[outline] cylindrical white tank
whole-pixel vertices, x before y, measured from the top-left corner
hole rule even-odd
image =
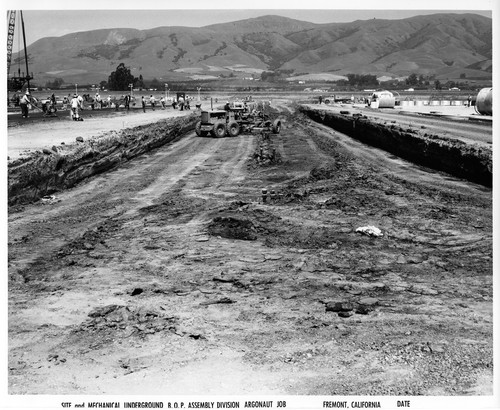
[[[476,111],[483,115],[492,115],[492,101],[493,97],[492,88],[484,88],[479,91],[476,100]]]
[[[375,92],[372,94],[370,99],[372,102],[377,101],[378,103],[378,108],[394,108],[395,106],[395,98],[393,94],[391,92],[387,91],[382,91],[378,92]]]

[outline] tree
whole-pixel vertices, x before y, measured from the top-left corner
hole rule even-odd
[[[137,79],[131,74],[130,69],[125,66],[124,63],[121,63],[117,66],[116,71],[112,72],[108,79],[108,86],[110,90],[119,91],[125,91],[129,89],[129,85],[134,83]]]
[[[61,78],[56,78],[52,81],[48,81],[45,86],[46,86],[46,88],[56,89],[60,88],[60,86],[64,84],[64,80]]]
[[[134,87],[142,89],[146,87],[145,86],[142,74],[138,76],[140,77],[139,78],[135,78],[134,81]]]
[[[435,85],[435,89],[437,90],[441,90],[442,89],[441,82],[439,80],[435,80],[434,85]]]
[[[376,86],[380,85],[375,75],[366,74],[362,75],[354,74],[350,73],[352,74],[347,74],[348,79],[348,83],[352,86],[357,87]]]
[[[99,83],[100,89],[106,89],[108,86],[108,82],[103,80],[104,81],[102,81]]]
[[[162,88],[162,87],[164,84],[160,82],[157,78],[155,78],[150,82],[149,87],[149,88],[158,89]]]
[[[406,84],[412,86],[418,85],[419,82],[418,79],[417,75],[415,73],[411,73],[406,80]]]
[[[276,80],[277,75],[278,74],[273,71],[263,71],[261,74],[261,80],[264,81],[269,81],[271,82]]]

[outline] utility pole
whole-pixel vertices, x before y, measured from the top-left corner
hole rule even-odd
[[[28,61],[28,57],[26,43],[25,29],[22,10],[20,13],[21,21],[23,37],[24,51],[25,56],[26,72],[26,79],[28,87],[28,90],[30,90],[30,79],[33,77],[30,77],[29,72]]]

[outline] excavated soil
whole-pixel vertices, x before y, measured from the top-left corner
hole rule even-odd
[[[417,395],[492,395],[493,387],[492,189],[411,163],[314,122],[288,108],[281,113],[284,125],[280,135],[242,135],[236,138],[201,138],[190,132],[156,148],[57,193],[55,200],[39,201],[11,209],[9,219],[9,394],[140,394]],[[357,229],[370,226],[380,229],[382,236],[370,236]]]
[[[419,129],[411,126],[403,128],[397,125],[397,121],[393,121],[389,124],[371,119],[361,113],[353,113],[347,110],[341,110],[337,112],[301,106],[300,110],[311,118],[372,146],[380,148],[414,163],[435,169],[491,187],[493,171],[491,146],[464,141],[459,138],[446,136],[443,134],[427,132],[427,127],[423,124]]]
[[[195,116],[191,116],[175,119],[167,119],[150,124],[107,133],[98,137],[85,140],[80,136],[74,144],[53,145],[51,149],[46,148],[33,152],[29,155],[9,162],[8,167],[8,193],[9,205],[21,204],[35,201],[41,198],[70,187],[87,178],[100,173],[108,171],[119,165],[176,139],[194,128]]]

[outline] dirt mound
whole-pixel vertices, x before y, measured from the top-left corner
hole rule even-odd
[[[172,195],[161,202],[161,203],[144,207],[139,210],[141,214],[147,215],[150,222],[155,221],[162,224],[177,223],[187,222],[200,212],[207,207],[207,201],[202,198],[197,198],[178,194],[180,195]]]
[[[251,240],[262,240],[268,247],[285,246],[313,249],[318,249],[332,247],[337,247],[339,243],[353,241],[348,232],[339,232],[330,227],[304,226],[299,223],[286,220],[270,211],[258,208],[254,208],[249,204],[236,209],[234,204],[227,209],[222,211],[222,215],[217,216],[208,224],[207,229],[209,235],[223,237],[228,239]]]
[[[255,208],[244,202],[232,202],[227,209],[220,211],[221,214],[212,219],[207,228],[208,233],[213,236],[219,236],[230,239],[251,240],[263,239],[267,234],[276,232],[278,226],[281,222],[281,218],[265,210],[259,208]]]
[[[282,159],[277,147],[276,142],[274,136],[266,133],[259,135],[256,149],[252,157],[254,166],[268,166],[281,163]]]
[[[229,216],[220,217],[220,216],[213,219],[213,221],[209,224],[208,229],[209,234],[215,236],[219,236],[230,239],[251,240],[257,240],[256,228],[252,221],[247,219]]]

